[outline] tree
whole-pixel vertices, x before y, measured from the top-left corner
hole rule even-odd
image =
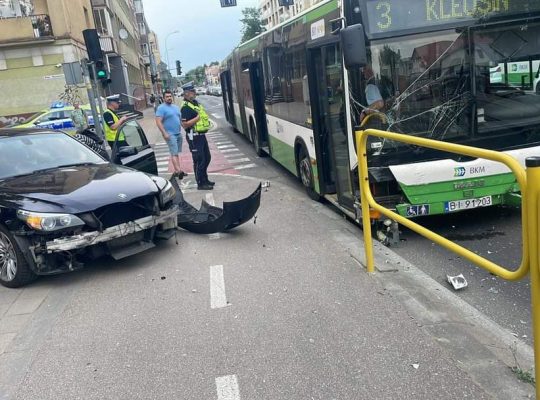
[[[261,15],[261,9],[254,7],[247,7],[242,10],[243,18],[239,21],[243,24],[242,31],[242,37],[241,42],[244,42],[256,36],[264,31],[264,27],[262,26]]]

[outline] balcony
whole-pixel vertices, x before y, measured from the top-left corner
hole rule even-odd
[[[54,35],[49,15],[45,14],[39,14],[26,17],[12,17],[0,19],[0,44],[14,44],[24,42],[29,42],[47,40],[54,40]]]
[[[118,54],[118,49],[116,43],[116,42],[112,37],[106,36],[102,36],[98,39],[100,40],[100,45],[103,52],[107,54]]]

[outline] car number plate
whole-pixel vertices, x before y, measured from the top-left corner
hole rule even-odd
[[[479,198],[462,200],[445,202],[445,212],[452,212],[461,210],[470,209],[481,207],[484,207],[492,205],[492,196],[486,196]]]

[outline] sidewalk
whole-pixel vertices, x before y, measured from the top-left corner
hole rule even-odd
[[[263,194],[255,231],[249,235],[249,243],[265,243],[265,248],[253,262],[264,264],[268,282],[288,271],[288,278],[298,282],[305,292],[291,299],[299,302],[274,305],[272,312],[296,315],[298,319],[315,318],[313,332],[296,332],[300,336],[310,335],[319,336],[313,341],[323,348],[313,361],[328,369],[331,377],[333,365],[329,359],[342,357],[341,362],[349,365],[351,353],[358,359],[349,370],[362,388],[354,399],[443,399],[474,398],[517,399],[534,398],[535,391],[532,385],[521,382],[509,368],[518,365],[525,372],[534,366],[532,349],[443,286],[394,253],[390,248],[375,243],[376,274],[368,275],[363,266],[365,259],[361,230],[324,205],[309,200],[300,188],[290,188],[290,177],[277,177]],[[184,197],[196,207],[203,198],[220,206],[223,201],[236,200],[251,193],[258,183],[257,179],[223,173],[217,167],[209,171],[217,184],[213,193],[202,193],[187,187]],[[268,315],[269,319],[276,319],[276,352],[284,352],[279,337],[286,341],[287,334],[282,332],[281,323],[294,324],[294,320]],[[304,262],[313,268],[313,277],[307,277],[294,269],[294,264],[299,256],[296,251],[302,252]],[[154,123],[147,116],[141,123],[149,136],[160,138]],[[260,335],[254,326],[245,326],[242,331]],[[257,310],[248,306],[242,314],[255,314]],[[326,256],[313,258],[322,247]],[[356,392],[357,387],[350,387],[346,393]],[[320,315],[309,315],[315,307]],[[341,326],[331,326],[339,318]],[[271,336],[273,330],[269,328],[265,336]],[[219,241],[211,241],[212,245],[219,246]],[[235,251],[224,247],[223,252]],[[290,222],[279,225],[278,220]]]

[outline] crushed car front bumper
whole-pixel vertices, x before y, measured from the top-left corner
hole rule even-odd
[[[177,218],[179,213],[179,209],[176,205],[168,209],[161,211],[161,215],[145,217],[110,227],[100,232],[98,231],[87,232],[67,237],[57,238],[45,243],[44,250],[47,253],[51,253],[75,250],[106,242],[158,226],[161,231],[176,229],[177,225]]]

